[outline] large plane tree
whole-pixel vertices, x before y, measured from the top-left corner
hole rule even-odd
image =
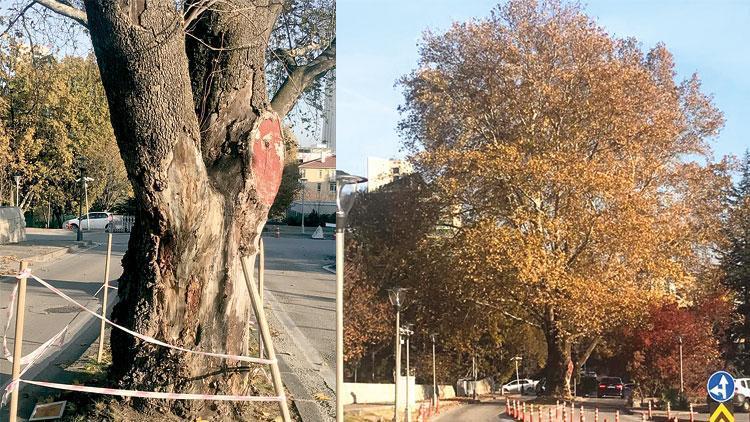
[[[114,321],[136,331],[186,348],[235,354],[246,353],[250,333],[251,305],[240,265],[241,256],[255,257],[260,233],[280,183],[285,158],[280,122],[306,91],[335,66],[335,14],[332,0],[87,0],[79,3],[62,0],[36,0],[20,6],[10,23],[20,23],[32,11],[49,18],[52,11],[84,26],[93,46],[108,102],[111,122],[136,200],[137,214],[118,290],[119,300],[111,315]],[[113,364],[111,374],[120,388],[229,394],[247,392],[247,374],[238,363],[182,353],[141,342],[114,329],[111,339]]]
[[[723,125],[723,116],[703,90],[697,76],[677,81],[673,56],[662,44],[644,52],[636,40],[613,38],[577,6],[558,1],[512,0],[497,8],[489,18],[454,24],[446,33],[426,33],[418,69],[402,80],[405,91],[403,131],[417,168],[455,213],[457,231],[452,240],[455,250],[453,268],[461,269],[445,281],[466,300],[489,304],[498,319],[511,315],[543,331],[548,355],[545,370],[549,395],[569,396],[572,376],[604,334],[614,326],[636,323],[649,302],[671,297],[690,298],[702,273],[717,266],[711,251],[720,239],[721,192],[728,181],[725,163],[713,163],[709,141]]]

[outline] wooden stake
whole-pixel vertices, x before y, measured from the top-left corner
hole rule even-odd
[[[275,391],[277,396],[283,397],[279,404],[284,422],[292,422],[287,404],[286,396],[278,365],[268,324],[265,316],[265,312],[261,302],[258,287],[253,279],[250,271],[247,257],[242,257],[241,262],[243,271],[252,302],[253,309],[258,323],[258,328],[261,334],[268,360],[269,359],[275,362],[271,364],[271,373]]]
[[[112,239],[112,233],[108,233],[107,252],[105,263],[105,270],[103,288],[102,311],[102,317],[106,319],[106,314],[108,302],[108,293],[109,287],[108,283],[110,266]],[[100,328],[99,345],[97,358],[97,362],[101,363],[103,357],[105,330],[105,322],[102,318]]]
[[[16,382],[20,377],[23,337],[26,290],[27,281],[27,277],[23,276],[19,279],[18,290],[18,295],[16,305],[16,319],[15,328],[14,347],[12,369],[12,382]],[[20,383],[17,383],[12,393],[10,407],[9,422],[16,422],[17,420],[19,394],[20,392]],[[20,266],[20,272],[23,273],[28,267],[27,261],[21,261]]]
[[[259,263],[258,272],[259,295],[261,306],[263,306],[264,302],[264,289],[265,267],[265,257],[264,242],[261,236],[259,243]],[[262,359],[264,355],[263,348],[263,344],[262,337],[259,330],[258,332],[259,356]]]

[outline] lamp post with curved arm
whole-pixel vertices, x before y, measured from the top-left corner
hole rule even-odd
[[[342,172],[336,177],[337,184],[336,201],[337,205],[336,220],[336,418],[337,422],[344,422],[344,410],[343,406],[344,394],[343,388],[344,380],[344,354],[343,347],[344,343],[343,318],[344,253],[344,238],[346,223],[346,218],[354,202],[357,184],[367,182],[366,178],[350,175]],[[348,194],[343,193],[344,188],[349,185],[354,185],[354,190]],[[304,212],[303,214],[303,225],[304,223]]]

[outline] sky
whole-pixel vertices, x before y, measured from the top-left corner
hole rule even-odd
[[[474,0],[463,1],[445,0],[337,0],[337,167],[353,174],[366,174],[366,160],[369,155],[385,158],[402,157],[401,142],[396,127],[400,118],[397,108],[403,101],[401,89],[393,85],[398,79],[415,68],[418,58],[418,44],[424,29],[446,30],[452,22],[487,16],[498,1]],[[634,36],[646,50],[662,41],[675,57],[678,80],[697,72],[703,81],[703,91],[714,95],[715,104],[723,111],[726,121],[725,127],[712,144],[716,159],[728,154],[741,155],[750,144],[750,101],[750,0],[592,0],[582,3],[587,13],[611,34],[618,37]]]

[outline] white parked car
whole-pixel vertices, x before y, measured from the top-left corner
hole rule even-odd
[[[746,412],[750,412],[750,378],[736,378],[735,381],[735,392],[734,401],[736,406],[740,408]]]
[[[113,222],[113,215],[108,212],[90,212],[88,215],[84,214],[79,218],[68,220],[63,223],[63,227],[69,230],[77,231],[80,227],[83,231],[89,230],[101,230],[112,231],[114,227]]]
[[[535,381],[530,379],[521,379],[517,380],[514,380],[502,386],[501,389],[502,394],[516,393],[527,394],[534,394],[536,386],[539,381]]]

